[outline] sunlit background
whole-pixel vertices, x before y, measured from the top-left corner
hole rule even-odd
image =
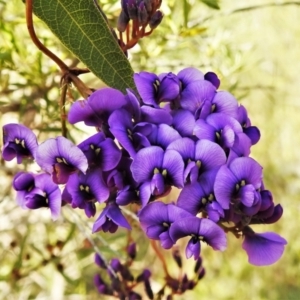
[[[299,97],[300,77],[300,2],[276,1],[235,1],[223,0],[220,4],[220,11],[210,8],[198,0],[163,0],[162,9],[165,15],[163,22],[150,38],[145,39],[129,53],[129,58],[135,71],[166,72],[177,72],[183,68],[193,66],[204,72],[215,71],[221,79],[221,90],[229,90],[248,110],[252,123],[261,129],[261,141],[252,148],[252,155],[264,168],[264,185],[273,192],[275,203],[281,203],[284,209],[284,216],[276,225],[256,226],[256,232],[274,231],[286,238],[288,242],[284,255],[276,264],[266,267],[255,267],[248,264],[246,254],[241,248],[241,241],[232,236],[228,237],[228,248],[223,254],[204,246],[202,252],[206,274],[195,289],[176,299],[224,299],[275,300],[300,299],[300,118],[300,101]],[[93,263],[93,239],[105,257],[123,257],[127,233],[119,229],[115,235],[103,234],[91,235],[90,228],[93,220],[88,222],[82,213],[64,208],[63,216],[57,222],[52,222],[48,210],[25,211],[17,207],[11,187],[12,176],[19,170],[26,169],[31,170],[36,167],[18,165],[14,162],[7,163],[1,160],[0,172],[0,299],[101,299],[93,285],[93,274],[99,270]],[[0,126],[12,122],[20,122],[39,131],[39,141],[60,134],[58,101],[60,76],[56,66],[37,50],[28,36],[24,15],[24,5],[21,0],[0,1]],[[160,264],[143,240],[143,234],[136,228],[132,235],[140,245],[136,269],[149,266],[155,275],[153,289],[158,290],[163,276]],[[77,65],[77,61],[53,36],[39,20],[35,18],[38,35],[49,48],[69,64]],[[120,10],[119,0],[101,0],[102,7],[113,26]],[[90,86],[96,88],[103,84],[90,73],[80,77]],[[85,127],[78,126],[70,132],[77,143],[85,136]],[[178,272],[170,255],[166,250],[170,272]],[[184,261],[185,272],[192,274],[193,261]],[[75,99],[79,97],[74,89],[72,93]]]

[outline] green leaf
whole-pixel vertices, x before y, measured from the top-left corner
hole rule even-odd
[[[109,86],[121,90],[123,93],[127,87],[134,88],[133,75],[133,71],[128,60],[118,45],[117,41],[113,36],[103,14],[95,4],[93,0],[33,0],[33,10],[35,14],[47,24],[50,29],[71,52],[76,56],[99,78]]]
[[[204,3],[208,6],[215,9],[220,9],[219,4],[219,0],[199,0]]]

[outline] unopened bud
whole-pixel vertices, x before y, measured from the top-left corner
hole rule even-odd
[[[177,249],[174,249],[172,253],[174,259],[179,268],[182,268],[182,259],[180,253],[181,252]]]
[[[128,245],[127,250],[128,255],[131,259],[135,259],[136,255],[136,243],[130,243],[132,244]]]
[[[148,21],[148,14],[143,0],[142,3],[141,1],[138,7],[138,20],[141,25],[146,25]]]
[[[159,10],[155,12],[151,17],[150,22],[149,20],[149,25],[151,29],[155,29],[161,22],[163,18],[163,13]]]
[[[139,17],[138,16],[137,8],[135,0],[128,0],[127,7],[128,14],[130,19],[135,20]]]
[[[122,10],[120,15],[119,16],[117,24],[117,28],[119,32],[123,32],[125,31],[130,20],[128,16],[124,11],[125,10]]]
[[[203,258],[199,257],[196,262],[194,269],[194,273],[198,273],[199,270],[202,265],[202,259]]]

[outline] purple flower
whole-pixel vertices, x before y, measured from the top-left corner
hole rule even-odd
[[[284,247],[288,242],[283,238],[277,234],[272,232],[268,232],[260,234],[254,232],[249,226],[244,229],[244,239],[242,247],[246,252],[248,256],[248,261],[252,264],[258,266],[263,266],[270,265],[274,263],[279,260],[283,253]]]
[[[58,184],[64,184],[67,182],[70,175],[78,170],[85,173],[88,167],[87,159],[82,151],[70,141],[63,137],[58,137],[54,139],[49,139],[40,145],[38,147],[36,154],[36,161],[42,169],[51,174],[54,182]]]
[[[189,258],[193,256],[196,261],[199,258],[201,249],[200,241],[206,242],[209,245],[215,250],[225,251],[227,244],[226,237],[224,231],[216,224],[212,221],[208,219],[202,219],[192,216],[194,217],[189,217],[180,219],[176,221],[172,224],[169,232],[172,239],[175,244],[178,239],[188,236],[191,236],[186,248],[186,257]]]
[[[34,178],[34,174],[30,173],[23,172],[19,172],[14,176],[13,183],[13,187],[17,192],[17,198],[16,200],[18,205],[22,207],[23,209],[27,209],[26,204],[25,196],[33,189],[35,185]]]
[[[236,139],[237,134],[242,134],[243,131],[241,126],[237,120],[227,115],[219,113],[215,113],[210,115],[204,120],[200,119],[196,121],[196,124],[194,130],[194,134],[200,139],[207,139],[211,141],[215,142],[221,145],[225,150],[229,149],[233,147]]]
[[[241,104],[238,108],[237,119],[241,125],[243,129],[243,132],[250,138],[252,145],[256,144],[259,141],[260,137],[260,133],[259,129],[255,126],[251,126],[251,122],[248,116],[246,108],[242,105]]]
[[[61,199],[61,193],[59,188],[56,184],[52,182],[50,175],[46,174],[39,174],[34,176],[29,173],[21,172],[16,175],[13,182],[13,186],[17,191],[17,201],[19,205],[23,208],[36,209],[43,207],[49,207],[52,215],[52,219],[55,220],[59,217],[60,213],[62,200]]]
[[[229,166],[222,166],[219,170],[217,174],[214,187],[215,195],[217,200],[224,209],[229,209],[230,203],[236,204],[240,204],[240,203],[249,208],[257,204],[257,203],[261,198],[259,193],[257,190],[261,187],[262,183],[262,168],[254,159],[247,157],[241,157],[233,160]]]
[[[126,105],[127,103],[125,96],[119,91],[115,89],[111,88],[105,88],[96,91],[92,94],[91,94],[87,100],[79,100],[73,103],[68,114],[68,121],[72,124],[82,121],[88,126],[93,126],[101,128],[103,123],[106,124],[109,117],[112,112]]]
[[[174,150],[178,152],[182,157],[185,163],[184,180],[193,182],[197,181],[200,174],[204,172],[221,166],[226,163],[226,156],[224,150],[217,144],[208,140],[200,140],[195,143],[192,139],[188,138],[184,138],[173,141],[167,148],[167,150]]]
[[[99,169],[94,169],[86,174],[86,175],[82,173],[78,174],[74,174],[70,176],[65,188],[70,195],[72,199],[71,203],[73,208],[77,208],[84,209],[87,216],[90,217],[95,215],[96,211],[95,205],[95,201],[102,202],[106,201],[110,195],[108,187],[106,186],[102,177],[102,171]]]
[[[93,166],[100,167],[103,171],[107,171],[111,170],[117,166],[121,158],[122,154],[120,150],[116,145],[112,139],[106,138],[103,133],[99,132],[84,141],[78,145],[79,150],[80,148],[87,158],[89,166]]]
[[[224,211],[220,205],[215,199],[214,193],[213,189],[216,175],[219,169],[215,169],[204,173],[200,176],[199,181],[193,183],[185,186],[180,193],[177,201],[177,205],[187,211],[196,216],[200,212],[205,212],[212,221],[217,222],[219,221],[220,217],[224,217]]]
[[[10,161],[16,157],[18,164],[22,163],[23,158],[35,158],[36,150],[38,146],[36,137],[34,133],[28,128],[23,125],[19,124],[8,124],[3,126],[3,146],[2,155],[5,161]]]
[[[205,101],[211,101],[214,97],[216,92],[216,88],[208,81],[204,80],[196,80],[198,81],[193,81],[186,86],[182,91],[180,95],[180,104],[181,108],[186,109],[190,111],[195,114],[197,114],[197,111],[201,109]]]
[[[142,99],[144,104],[159,108],[159,103],[163,102],[167,102],[175,100],[179,96],[180,90],[180,82],[176,75],[172,73],[162,74],[158,76],[152,73],[146,72],[142,72],[134,74],[134,80],[138,91]]]
[[[231,117],[236,118],[238,111],[238,103],[234,96],[228,92],[224,91],[219,91],[221,92],[217,92],[212,100],[206,100],[204,103],[202,108],[197,113],[197,117],[201,118],[202,119],[206,119],[210,114],[215,113],[222,113],[226,115]]]
[[[126,219],[121,212],[120,208],[115,204],[116,203],[111,202],[106,205],[106,206],[98,218],[95,222],[93,226],[92,232],[94,233],[99,231],[102,230],[105,232],[109,231],[110,233],[114,233],[118,229],[118,225],[119,226],[126,228],[130,230],[132,228],[131,227]]]
[[[136,155],[131,165],[131,169],[133,177],[136,182],[141,184],[140,191],[140,195],[143,206],[145,206],[151,195],[159,196],[163,194],[169,187],[173,185],[179,188],[183,187],[183,172],[184,164],[181,156],[176,150],[169,150],[165,152],[162,148],[156,146],[152,146],[140,150]]]
[[[160,240],[161,244],[163,248],[168,249],[172,247],[174,243],[170,237],[169,232],[171,224],[177,220],[183,218],[191,216],[191,214],[183,209],[180,208],[173,204],[166,204],[162,202],[153,202],[144,207],[138,214],[141,225],[142,228],[150,239]]]

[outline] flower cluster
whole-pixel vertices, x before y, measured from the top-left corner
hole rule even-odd
[[[124,51],[131,48],[136,45],[139,39],[150,35],[155,28],[160,24],[163,18],[163,14],[159,9],[163,0],[121,0],[122,9],[119,16],[118,21],[117,28],[119,32],[119,43],[121,47]],[[123,34],[126,30],[126,42],[123,36]]]
[[[212,71],[204,74],[194,68],[185,68],[177,74],[170,73],[156,74],[145,72],[135,74],[134,79],[138,93],[128,88],[126,96],[116,89],[106,88],[96,91],[86,99],[76,101],[69,110],[68,121],[72,124],[83,122],[87,126],[96,127],[98,132],[76,146],[64,136],[49,139],[38,145],[36,138],[32,131],[22,125],[14,124],[5,125],[3,129],[4,136],[3,158],[8,161],[16,157],[19,164],[25,158],[32,157],[44,172],[39,174],[21,172],[15,176],[13,186],[17,192],[18,204],[29,209],[49,206],[53,219],[58,218],[61,204],[68,204],[73,208],[83,209],[88,218],[96,215],[98,203],[105,203],[104,208],[94,223],[93,232],[101,231],[114,233],[119,226],[130,229],[132,220],[128,220],[120,207],[132,204],[129,209],[138,207],[138,221],[149,239],[160,241],[162,247],[166,249],[172,248],[180,238],[189,237],[186,247],[186,257],[199,260],[202,241],[216,250],[225,250],[227,245],[226,233],[231,232],[237,237],[244,237],[242,247],[248,254],[249,262],[255,265],[268,265],[277,261],[282,255],[286,241],[275,233],[255,233],[250,226],[257,224],[271,224],[280,219],[283,211],[281,205],[275,205],[270,191],[264,188],[262,166],[250,156],[251,147],[259,141],[260,133],[257,127],[252,126],[246,110],[229,92],[218,90],[221,81]],[[178,199],[172,203],[162,200],[173,187],[181,189]]]

